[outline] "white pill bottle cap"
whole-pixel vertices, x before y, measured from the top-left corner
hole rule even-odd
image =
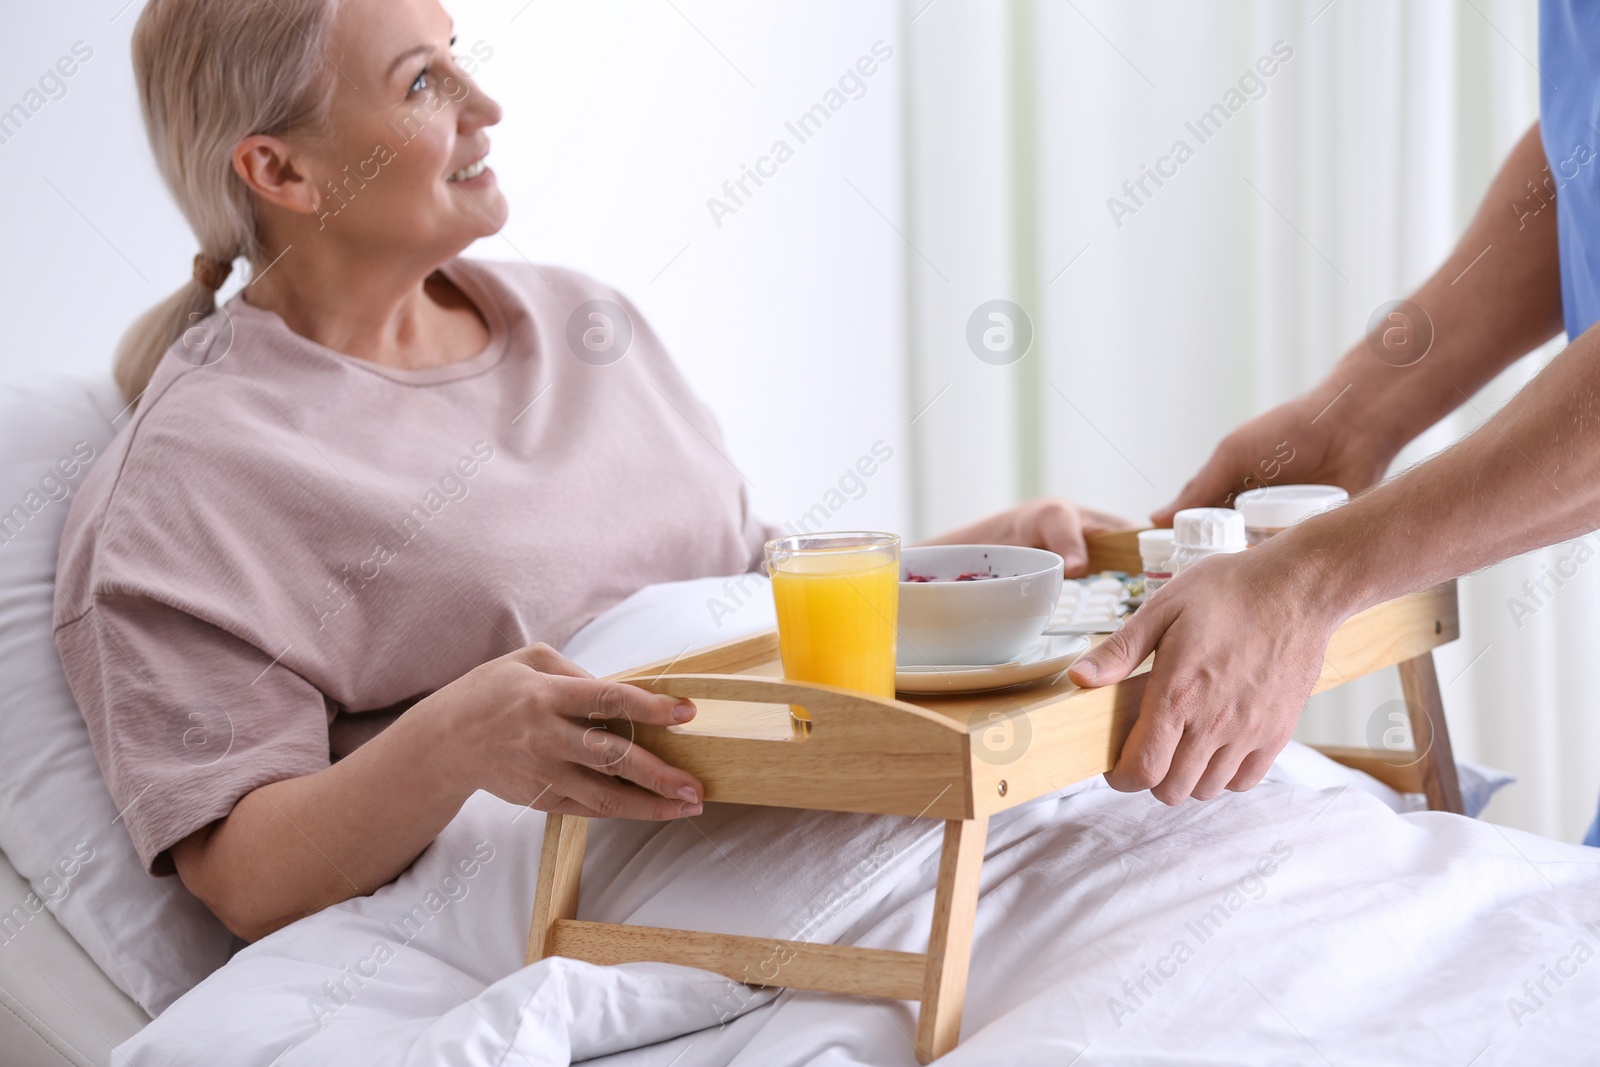
[[[1243,514],[1231,508],[1192,508],[1179,511],[1174,518],[1174,547],[1171,570],[1176,574],[1204,557],[1246,550],[1248,545]]]
[[[1236,510],[1228,508],[1191,508],[1178,511],[1174,519],[1174,548],[1237,550],[1246,548],[1244,516]]]
[[[1165,570],[1164,565],[1170,558],[1174,549],[1175,532],[1171,529],[1158,528],[1140,531],[1137,536],[1138,548],[1146,570]]]
[[[1244,525],[1252,529],[1283,529],[1321,512],[1340,506],[1348,501],[1348,492],[1336,486],[1308,484],[1290,484],[1255,489],[1239,494],[1235,501],[1235,507],[1243,517]]]

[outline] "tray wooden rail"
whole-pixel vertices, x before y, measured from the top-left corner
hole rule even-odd
[[[619,675],[644,689],[694,699],[699,713],[691,723],[668,728],[629,724],[634,742],[702,780],[706,801],[938,818],[946,822],[928,951],[916,953],[581,921],[576,912],[588,820],[572,816],[548,815],[526,960],[559,955],[601,964],[656,960],[698,967],[750,984],[920,1001],[915,1050],[925,1064],[957,1044],[988,816],[1108,770],[1115,764],[1142,700],[1150,661],[1125,681],[1097,689],[1081,689],[1062,676],[1042,684],[987,694],[918,697],[915,703],[781,679],[776,633],[765,633]],[[1375,607],[1346,621],[1330,642],[1316,692],[1398,665],[1416,748],[1409,756],[1354,749],[1324,749],[1329,755],[1406,791],[1426,793],[1431,808],[1461,812],[1461,802],[1431,650],[1459,637],[1455,583],[1449,582]],[[1090,539],[1090,569],[1137,570],[1139,563],[1134,529]],[[790,705],[803,706],[809,721],[795,719]]]

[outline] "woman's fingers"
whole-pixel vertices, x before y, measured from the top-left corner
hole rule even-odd
[[[517,650],[508,657],[524,664],[542,673],[582,678],[592,678],[591,674],[546,643],[539,642]]]
[[[568,815],[589,818],[606,818],[606,814],[577,799],[558,793],[552,788],[545,788],[526,806],[551,814]],[[648,816],[652,821],[682,817],[690,817],[701,814],[700,806],[679,802],[671,814],[668,808],[654,808],[660,817]],[[597,793],[589,793],[587,785],[570,783],[565,787],[583,795],[597,796]],[[631,801],[625,796],[619,803],[627,804]],[[645,793],[640,792],[639,796],[648,797]]]
[[[561,795],[586,807],[597,817],[660,821],[701,814],[701,804],[663,797],[618,778],[580,766],[569,765],[569,772],[563,776],[557,788]]]
[[[1085,535],[1117,530],[1125,530],[1138,524],[1118,515],[1092,508],[1080,507],[1079,513]]]
[[[610,777],[624,779],[681,805],[699,805],[704,795],[704,786],[693,775],[672,766],[634,743],[634,727],[639,724],[667,726],[687,721],[694,715],[693,705],[678,698],[649,692],[636,686],[613,681],[577,680],[559,686],[568,717],[573,720],[564,757],[574,764]]]
[[[1077,508],[1067,501],[1041,501],[1035,514],[1031,541],[1063,557],[1065,574],[1069,577],[1081,576],[1086,569],[1087,553],[1081,519]]]
[[[694,705],[687,699],[652,693],[637,686],[609,680],[585,680],[563,684],[572,692],[572,697],[563,701],[569,716],[593,723],[608,720],[620,720],[662,726],[669,726],[689,721],[695,714]]]
[[[700,804],[705,788],[696,777],[663,761],[659,757],[636,745],[628,721],[607,720],[582,727],[574,734],[569,749],[569,761],[591,770],[626,780],[666,798],[689,804]]]
[[[547,645],[529,645],[480,668],[464,691],[460,736],[465,737],[471,777],[477,785],[511,801],[562,814],[659,820],[700,813],[705,789],[694,775],[669,765],[634,743],[635,730],[641,726],[666,727],[691,720],[696,712],[691,702],[613,680],[593,678]]]
[[[544,799],[532,806],[538,810],[553,814],[577,816],[587,818],[599,818],[598,814],[588,807],[569,798],[556,796],[552,793],[547,793]]]

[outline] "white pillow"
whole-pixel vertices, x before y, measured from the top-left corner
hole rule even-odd
[[[561,652],[593,675],[604,676],[659,661],[667,661],[691,651],[777,628],[770,579],[753,571],[744,575],[712,577],[657,584],[643,588],[587,624],[569,639]]]
[[[118,987],[153,1016],[229,959],[236,940],[175,877],[154,878],[143,870],[103,781],[83,719],[70,694],[52,637],[53,586],[60,535],[72,496],[117,430],[126,425],[122,402],[110,378],[91,381],[59,376],[0,386],[0,680],[0,848],[35,892],[0,915],[0,949],[45,906]]]

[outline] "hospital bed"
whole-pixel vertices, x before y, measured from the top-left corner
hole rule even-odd
[[[149,1015],[113,984],[47,909],[32,915],[26,923],[6,930],[0,950],[0,1062],[7,1067],[98,1067],[111,1063],[111,1048],[137,1033],[149,1020]],[[0,858],[0,899],[12,904],[25,900],[31,889],[4,858]]]
[[[526,918],[532,908],[543,819],[480,794],[412,869],[374,895],[331,908],[246,949],[150,1025],[164,998],[119,989],[104,943],[70,936],[55,910],[82,928],[80,889],[6,928],[0,948],[0,1059],[8,1066],[79,1064],[122,1064],[357,1062],[365,1052],[393,1059],[392,1041],[440,1042],[440,1061],[502,1063],[508,1045],[543,1063],[555,1048],[617,1064],[809,1062],[801,1035],[842,1019],[836,1040],[859,1046],[864,1062],[911,1061],[893,1033],[914,1029],[914,1005],[755,989],[706,972],[649,964],[599,969],[564,959],[521,968]],[[1252,895],[1232,928],[1287,944],[1277,902],[1303,901],[1306,917],[1321,913],[1337,888],[1342,910],[1360,891],[1335,884],[1350,866],[1381,857],[1433,893],[1420,912],[1385,898],[1373,902],[1374,936],[1393,944],[1448,916],[1452,938],[1492,920],[1480,884],[1493,884],[1507,901],[1543,900],[1539,914],[1516,912],[1520,935],[1582,928],[1576,917],[1600,884],[1592,852],[1436,814],[1407,815],[1396,789],[1427,793],[1434,808],[1453,808],[1453,765],[1430,671],[1416,664],[1406,690],[1423,715],[1424,758],[1408,768],[1361,753],[1336,753],[1373,776],[1344,769],[1296,746],[1260,794],[1282,802],[1277,815],[1239,797],[1172,810],[1086,782],[1018,810],[992,827],[967,1011],[968,1032],[951,1062],[1008,1048],[1033,1012],[1024,972],[1058,990],[1118,988],[1101,980],[1128,961],[1133,988],[1052,1038],[1052,1049],[1112,1024],[1114,1037],[1157,1017],[1137,963],[1183,907],[1202,904],[1215,862],[1255,870],[1280,832],[1303,865],[1284,864],[1260,906]],[[777,813],[727,808],[686,824],[597,828],[590,842],[581,912],[608,921],[764,936],[916,948],[933,904],[938,842],[902,820],[800,813],[800,829]],[[1,500],[16,498],[37,480],[38,463],[87,438],[100,450],[116,428],[120,405],[109,383],[60,380],[13,391],[0,402]],[[599,674],[679,651],[684,637],[662,626],[705,598],[697,589],[651,589],[634,598],[599,634],[581,633],[568,651]],[[39,640],[39,613],[19,612],[13,543],[0,550],[0,667],[14,668],[12,643]],[[770,881],[784,857],[769,850],[787,834],[802,848],[863,859],[839,872]],[[391,935],[396,918],[437,897],[445,903],[381,970],[382,980],[361,978],[375,942]],[[1440,1015],[1454,980],[1485,996],[1494,974],[1469,981],[1456,974],[1426,983],[1393,976],[1421,1020]],[[1090,938],[1046,966],[995,921],[998,892],[1010,891],[1013,920],[1035,945],[1062,943],[1072,929]],[[468,884],[450,873],[459,853],[486,843],[498,852],[493,876]],[[9,864],[0,867],[0,907],[28,901],[30,888]],[[1562,1040],[1571,1021],[1558,1000],[1538,1004],[1544,1036]],[[118,924],[133,944],[143,933],[153,954],[171,937],[154,917],[147,932],[132,918]],[[1253,1032],[1266,1056],[1280,1048],[1281,1026],[1262,1012]],[[52,545],[65,509],[56,501],[28,529]],[[1448,952],[1442,940],[1411,945],[1419,962]],[[0,713],[9,722],[36,712],[13,696]],[[1203,848],[1204,820],[1237,828]],[[329,1000],[323,989],[330,973],[354,991]],[[1507,960],[1484,949],[1481,966],[1503,972]],[[1118,908],[1130,908],[1122,927],[1099,928]],[[1130,562],[1102,552],[1096,564],[1125,570]],[[0,814],[11,817],[26,797],[6,796]],[[761,893],[745,900],[745,874],[762,883]],[[781,1055],[762,1044],[781,1035],[789,1044]],[[1215,952],[1190,971],[1226,962]],[[697,634],[699,645],[736,634]],[[1059,1003],[1038,1019],[1062,1019]],[[771,622],[746,619],[750,633]]]

